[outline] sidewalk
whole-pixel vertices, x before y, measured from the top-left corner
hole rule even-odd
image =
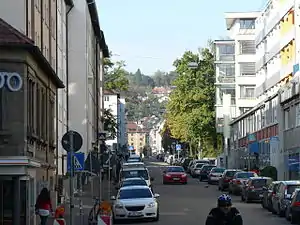
[[[99,177],[94,177],[92,181],[86,185],[83,186],[83,192],[81,196],[75,195],[74,200],[74,204],[75,206],[73,210],[74,220],[72,221],[74,221],[73,225],[87,225],[88,223],[88,216],[90,211],[94,205],[94,202],[93,197],[99,197],[100,187]],[[111,193],[115,193],[115,187],[112,183],[108,182],[105,178],[102,182],[102,190],[101,197],[102,195],[102,200],[110,200]],[[70,211],[69,204],[66,204],[66,214],[65,218],[66,222],[66,225],[70,225]],[[80,215],[80,209],[79,211],[80,204],[80,200],[82,201],[83,215]],[[47,225],[53,225],[53,218],[49,219],[49,220]]]

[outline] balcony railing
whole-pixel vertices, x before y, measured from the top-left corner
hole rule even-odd
[[[217,54],[216,60],[219,61],[230,61],[228,62],[233,61],[235,60],[235,55],[233,54],[219,54],[218,56]]]
[[[218,83],[235,83],[235,77],[220,76],[218,77],[217,78]]]

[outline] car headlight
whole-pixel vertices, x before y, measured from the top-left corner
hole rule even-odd
[[[186,174],[182,174],[182,177],[186,177],[187,175]]]
[[[121,204],[115,204],[115,208],[119,209],[123,208],[123,205]]]
[[[155,207],[155,203],[154,202],[150,202],[152,203],[149,203],[147,207],[151,208],[154,207]]]

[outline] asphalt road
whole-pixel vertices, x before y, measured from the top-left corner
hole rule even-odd
[[[135,224],[140,224],[142,225],[152,223],[159,225],[204,225],[205,223],[206,217],[210,209],[216,205],[216,199],[222,192],[218,191],[216,185],[211,185],[206,187],[207,183],[205,182],[200,183],[197,179],[189,178],[187,185],[162,185],[162,171],[167,164],[160,162],[153,161],[146,163],[150,171],[151,176],[154,177],[154,192],[160,194],[159,202],[160,204],[160,220],[157,222],[135,222]],[[260,204],[256,203],[242,203],[239,196],[232,196],[234,206],[239,209],[243,217],[244,225],[264,225],[268,224],[277,225],[284,225],[291,224],[284,218],[280,218],[262,209]]]

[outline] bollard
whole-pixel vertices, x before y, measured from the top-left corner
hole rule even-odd
[[[82,200],[80,198],[79,208],[80,222],[81,225],[84,225],[84,213]]]

